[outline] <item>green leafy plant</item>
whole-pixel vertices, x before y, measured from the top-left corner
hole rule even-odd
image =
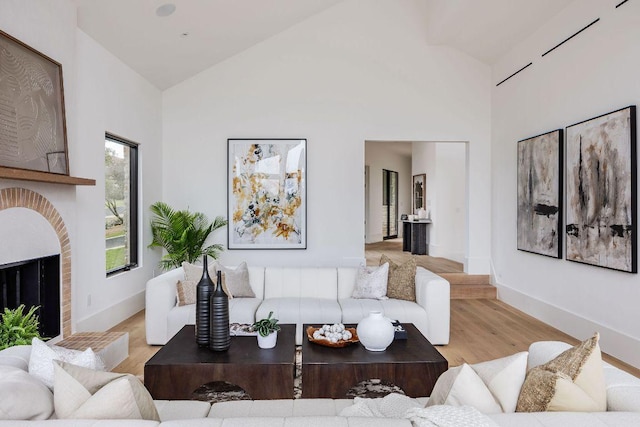
[[[163,247],[167,252],[160,261],[160,267],[165,270],[181,266],[184,261],[194,263],[204,254],[216,260],[224,248],[221,244],[213,244],[205,247],[205,241],[212,232],[227,225],[227,221],[220,216],[216,217],[214,221],[210,223],[204,214],[197,212],[193,213],[188,210],[175,210],[163,202],[158,202],[149,207],[154,215],[151,221],[153,239],[149,247]]]
[[[0,350],[17,345],[30,345],[33,337],[42,338],[38,332],[39,320],[35,313],[39,306],[32,306],[26,314],[24,312],[25,306],[22,304],[15,309],[11,309],[5,308],[0,320]]]
[[[278,324],[278,319],[272,318],[273,312],[271,311],[267,318],[256,321],[252,326],[253,331],[257,331],[260,336],[265,337],[269,335],[273,332],[279,331],[281,329]]]

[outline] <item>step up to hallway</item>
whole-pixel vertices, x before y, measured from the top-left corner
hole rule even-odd
[[[450,289],[450,299],[497,299],[497,291],[495,287],[490,284],[490,279],[489,275],[468,275],[464,273],[440,273],[439,275],[448,280],[451,286]]]

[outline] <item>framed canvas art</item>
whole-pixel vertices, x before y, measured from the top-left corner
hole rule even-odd
[[[306,167],[307,145],[306,139],[228,139],[228,249],[306,249]]]
[[[413,175],[413,213],[416,214],[419,209],[426,209],[426,202],[425,198],[426,194],[426,174],[420,174],[416,175]]]
[[[0,166],[68,175],[67,138],[66,132],[62,68],[59,63],[0,30]]]
[[[562,146],[563,131],[559,129],[544,134],[518,141],[517,150],[518,161],[517,168],[517,249],[556,258],[562,258],[562,241],[560,233],[562,226],[562,179],[563,175]]]
[[[627,272],[637,273],[636,193],[636,106],[625,108],[566,127],[567,193],[566,239],[567,243],[566,260]]]

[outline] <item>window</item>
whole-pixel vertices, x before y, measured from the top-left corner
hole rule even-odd
[[[107,276],[119,272],[128,270],[133,267],[137,266],[138,256],[138,181],[137,177],[138,163],[138,145],[134,143],[106,133],[105,140],[105,227],[106,269]]]
[[[398,216],[398,172],[383,169],[383,240],[388,239],[397,238],[398,232],[397,228],[398,222],[397,220]]]

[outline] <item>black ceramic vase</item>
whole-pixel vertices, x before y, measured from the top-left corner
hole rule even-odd
[[[197,285],[196,306],[196,341],[199,346],[209,346],[210,328],[210,311],[211,296],[214,291],[213,283],[209,275],[207,255],[203,255],[203,274]]]
[[[222,287],[221,272],[217,271],[217,282],[215,290],[211,295],[210,310],[209,349],[216,351],[225,351],[230,347],[229,308],[228,296],[224,291]]]

